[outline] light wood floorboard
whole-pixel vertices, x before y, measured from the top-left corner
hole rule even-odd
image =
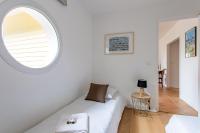
[[[195,110],[183,101],[180,99],[179,98],[178,91],[179,90],[170,88],[168,89],[160,89],[160,98],[159,102],[160,106],[160,112],[156,113],[150,113],[150,117],[144,117],[141,115],[136,114],[138,113],[133,113],[133,110],[128,108],[125,108],[120,124],[118,129],[118,133],[165,133],[165,127],[169,121],[173,114],[177,114],[186,115],[196,116],[198,115],[196,110]]]
[[[125,108],[121,121],[119,126],[118,133],[165,133],[165,126],[168,122],[172,115],[173,114],[163,113],[162,112],[156,113],[150,113],[150,116],[146,117],[133,113],[133,110],[128,108]]]
[[[159,111],[164,112],[175,114],[184,115],[197,116],[198,114],[199,113],[185,102],[179,98],[179,90],[174,88],[166,88],[164,89],[160,88],[159,91]]]

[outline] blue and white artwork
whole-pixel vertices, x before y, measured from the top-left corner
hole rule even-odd
[[[105,35],[105,53],[108,54],[128,54],[133,53],[133,33],[118,33],[114,34],[109,34]]]
[[[127,37],[113,37],[109,39],[109,51],[128,51],[129,49],[129,38]]]
[[[196,34],[197,28],[195,27],[186,32],[185,37],[185,54],[186,58],[193,57],[197,56],[196,55]]]

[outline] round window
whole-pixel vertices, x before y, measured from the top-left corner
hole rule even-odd
[[[31,68],[43,68],[49,65],[54,61],[57,56],[59,49],[59,43],[58,38],[56,32],[54,28],[47,18],[39,12],[33,9],[26,7],[19,7],[14,9],[7,13],[7,14],[4,18],[2,25],[2,36],[4,43],[5,46],[9,54],[19,63],[24,66]]]

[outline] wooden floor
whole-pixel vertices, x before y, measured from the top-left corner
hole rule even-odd
[[[125,108],[120,124],[118,129],[118,133],[165,133],[165,127],[172,116],[174,114],[188,115],[197,116],[197,112],[191,107],[184,102],[185,101],[180,100],[178,95],[178,91],[174,89],[170,89],[166,90],[160,90],[160,102],[159,100],[160,108],[160,112],[156,113],[150,113],[150,117],[144,117],[141,115],[136,114],[138,113],[132,113],[135,112],[131,109]]]
[[[159,111],[164,112],[175,114],[184,115],[196,116],[198,115],[197,111],[190,106],[182,100],[179,97],[179,93],[178,89],[170,88],[164,89],[160,88],[159,91]]]
[[[133,113],[133,110],[131,109],[126,108],[124,111],[122,118],[122,119],[119,126],[118,133],[165,133],[165,126],[168,122],[172,115],[173,114],[163,113],[162,112],[156,113],[150,113],[152,114],[148,117],[144,117],[144,116]]]

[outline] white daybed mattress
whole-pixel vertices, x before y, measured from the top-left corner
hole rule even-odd
[[[165,128],[166,129],[166,133],[200,133],[200,118],[196,117],[186,116],[174,115],[170,120],[168,124]]]
[[[124,108],[126,104],[126,100],[121,96],[117,94],[114,99],[106,101],[106,103],[99,103],[91,101],[88,101],[84,100],[85,96],[83,96],[78,99],[71,104],[66,106],[65,108],[59,111],[42,122],[41,123],[25,132],[26,133],[55,133],[55,129],[60,119],[63,115],[68,115],[77,113],[81,113],[85,112],[88,113],[89,117],[89,133],[117,133],[118,126],[121,119],[121,116],[123,112]]]

